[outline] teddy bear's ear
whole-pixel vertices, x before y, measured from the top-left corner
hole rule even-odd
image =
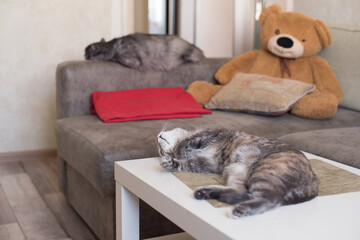
[[[282,9],[280,5],[278,4],[274,4],[268,7],[263,9],[259,18],[259,24],[262,26],[266,19],[270,14],[277,14],[281,13]]]
[[[331,37],[330,32],[327,26],[323,21],[319,20],[315,20],[315,28],[318,34],[320,40],[323,47],[326,47],[332,43],[332,41]]]

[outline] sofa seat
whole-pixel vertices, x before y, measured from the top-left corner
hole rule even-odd
[[[283,136],[279,138],[282,141],[295,145],[300,149],[326,158],[334,160],[353,167],[360,168],[359,154],[360,138],[360,127],[345,127],[347,128],[326,129],[294,133]]]
[[[357,134],[344,127],[359,127],[353,129],[360,129],[360,112],[339,108],[338,112],[332,119],[324,120],[310,120],[301,118],[288,114],[277,117],[270,117],[241,113],[217,111],[199,118],[183,119],[172,119],[109,123],[103,123],[96,115],[90,115],[60,119],[56,122],[57,142],[62,147],[58,149],[59,157],[65,160],[88,180],[102,196],[114,196],[115,192],[114,171],[114,161],[151,157],[158,156],[156,140],[156,136],[164,127],[168,129],[180,127],[190,130],[201,127],[223,127],[231,129],[238,129],[253,134],[273,138],[284,136],[281,140],[292,144],[300,149],[347,163],[351,160],[351,154],[346,158],[339,153],[339,160],[327,155],[337,150],[330,151],[331,145],[326,146],[321,144],[327,137],[331,137],[332,133],[343,131],[342,138],[338,139],[333,137],[334,145],[337,141],[341,141],[341,148],[347,149],[346,147],[351,146],[351,138],[346,138],[347,134]],[[328,139],[327,144],[332,139]]]

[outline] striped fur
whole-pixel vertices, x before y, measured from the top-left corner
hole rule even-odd
[[[111,61],[119,63],[127,67],[140,70],[157,70],[168,71],[175,68],[181,64],[186,63],[194,63],[199,61],[204,58],[203,52],[194,45],[175,35],[161,35],[151,34],[135,33],[119,38],[115,38],[112,40],[107,42],[103,39],[99,42],[93,43],[85,48],[85,59],[101,61]]]
[[[178,128],[169,131],[159,132],[158,139],[160,157],[160,165],[170,171],[181,171],[203,173],[221,173],[226,180],[227,186],[204,186],[193,191],[196,199],[216,199],[223,202],[235,205],[231,215],[234,218],[261,213],[281,205],[294,204],[307,201],[317,196],[319,180],[312,170],[308,159],[299,151],[289,145],[265,138],[252,135],[239,131],[220,129],[207,129],[191,131]]]

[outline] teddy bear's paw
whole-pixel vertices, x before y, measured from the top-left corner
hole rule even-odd
[[[205,106],[205,104],[209,102],[212,97],[220,90],[222,86],[220,85],[214,85],[210,83],[203,81],[196,81],[189,85],[189,86],[187,90],[186,90],[200,105]]]
[[[290,113],[300,117],[312,119],[326,119],[330,118],[336,114],[338,106],[338,100],[333,94],[329,93],[322,93],[317,91],[313,91],[315,92],[306,96],[301,99],[296,103]]]

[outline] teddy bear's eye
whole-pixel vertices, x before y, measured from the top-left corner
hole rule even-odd
[[[280,30],[278,29],[276,29],[275,32],[276,35],[280,34]]]
[[[302,39],[302,42],[305,42],[306,40],[307,39]]]

